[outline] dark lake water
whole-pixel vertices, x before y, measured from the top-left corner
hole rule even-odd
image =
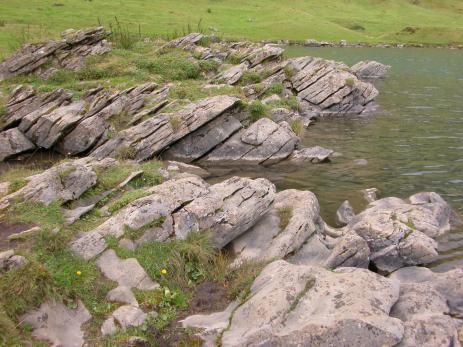
[[[323,216],[327,222],[332,222],[336,210],[346,198],[359,210],[365,206],[361,193],[362,189],[373,187],[379,188],[381,197],[389,196],[406,197],[419,191],[435,191],[442,195],[463,216],[463,51],[442,49],[325,48],[286,47],[286,56],[291,57],[310,55],[342,61],[351,65],[361,60],[372,59],[392,66],[388,78],[374,82],[380,92],[378,100],[381,109],[376,115],[370,116],[322,119],[304,133],[302,140],[302,146],[319,145],[343,154],[327,164],[307,166],[295,169],[281,165],[264,171],[240,173],[255,176],[264,176],[272,180],[279,189],[293,188],[312,190],[320,201]],[[454,239],[462,238],[463,234],[460,230],[449,244],[442,242],[443,258],[447,259],[441,269],[460,263],[463,256],[462,244]],[[366,159],[369,165],[359,166],[354,163],[354,159]]]

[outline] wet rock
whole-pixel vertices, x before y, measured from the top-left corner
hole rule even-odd
[[[94,55],[100,55],[110,51],[110,45],[105,39],[107,34],[102,27],[82,31],[80,30],[68,30],[62,33],[63,39],[58,41],[52,41],[42,44],[26,44],[11,57],[0,64],[0,81],[17,75],[41,72],[41,68],[47,66],[51,65],[58,68],[65,68],[73,70],[81,69],[84,66],[86,57]]]
[[[106,299],[111,302],[115,302],[130,305],[136,307],[140,306],[139,305],[134,295],[130,289],[130,288],[126,286],[121,285],[117,287],[108,292]]]
[[[392,274],[391,278],[400,282],[400,296],[398,301],[391,310],[391,316],[401,319],[404,323],[405,330],[403,339],[398,346],[402,347],[409,346],[445,346],[458,345],[458,329],[463,324],[462,319],[463,307],[461,298],[463,297],[463,269],[458,269],[443,273],[434,273],[427,268],[408,267],[399,270]]]
[[[147,318],[147,314],[140,309],[129,305],[124,305],[115,310],[112,314],[112,316],[122,329],[132,328],[133,327],[137,327],[143,324]]]
[[[293,86],[302,101],[312,107],[315,114],[322,115],[335,115],[358,114],[364,111],[367,107],[377,96],[378,92],[372,84],[360,81],[356,76],[351,73],[346,65],[332,61],[319,58],[307,57],[292,59],[288,65],[294,70],[294,76],[290,78]]]
[[[32,336],[40,340],[45,340],[54,346],[73,347],[80,347],[84,345],[84,332],[80,329],[82,325],[91,319],[91,315],[85,307],[82,302],[78,302],[77,309],[73,310],[61,303],[49,301],[42,304],[39,309],[28,313],[21,318],[21,322],[30,324],[33,328]]]
[[[320,222],[319,209],[319,204],[317,199],[314,194],[308,191],[300,191],[291,189],[285,190],[276,194],[273,208],[260,220],[252,228],[232,242],[232,247],[236,257],[232,266],[238,266],[245,261],[254,260],[269,260],[283,258],[287,255],[298,250],[303,244],[316,230],[316,224]]]
[[[127,229],[134,230],[141,230],[141,237],[137,242],[141,243],[152,240],[163,241],[173,235],[173,222],[171,213],[197,197],[208,192],[208,185],[198,177],[190,176],[171,180],[149,189],[150,195],[136,200],[120,210],[112,217],[92,231],[86,233],[71,244],[71,248],[75,254],[79,255],[87,259],[91,259],[105,250],[107,246],[105,238],[110,235],[119,238],[123,236]]]
[[[376,188],[369,188],[362,190],[363,195],[365,199],[368,203],[371,203],[377,200],[378,199],[377,196],[379,192],[380,191]]]
[[[345,200],[338,209],[336,213],[336,222],[338,226],[344,226],[348,224],[353,217],[355,217],[355,213],[353,208],[349,201]]]
[[[389,311],[398,298],[399,292],[399,283],[373,273],[365,269],[345,268],[332,271],[310,266],[293,265],[283,261],[275,261],[267,266],[255,280],[247,300],[234,310],[229,321],[228,329],[224,330],[219,342],[223,346],[279,345],[290,346],[308,345],[313,346],[347,345],[364,346],[393,346],[401,341],[403,334],[403,323],[398,319],[389,317]],[[207,330],[211,323],[205,325]],[[197,320],[195,326],[200,326]]]
[[[131,258],[123,260],[117,256],[114,250],[110,249],[103,253],[97,261],[97,264],[105,277],[113,281],[117,282],[120,286],[130,288],[136,288],[142,290],[151,290],[159,287],[159,285],[151,280],[145,271],[135,258]]]
[[[133,159],[142,160],[150,158],[157,154],[165,148],[197,129],[203,125],[238,105],[240,99],[233,97],[222,95],[205,99],[189,105],[179,112],[170,114],[161,114],[156,117],[151,118],[131,128],[121,131],[117,137],[108,141],[91,153],[91,155],[99,158],[106,157],[114,157],[118,155],[122,149],[129,151],[130,155]]]
[[[167,151],[163,153],[163,158],[168,159],[186,162],[187,163],[198,160],[229,138],[235,133],[243,127],[241,123],[233,114],[224,114],[211,121],[193,132],[187,135],[168,149]]]
[[[308,162],[315,163],[320,163],[328,161],[330,157],[334,152],[333,150],[324,148],[319,146],[314,146],[316,147],[304,148],[300,150],[296,150],[291,154],[290,160],[295,163],[304,163]]]
[[[5,161],[3,160],[9,159],[19,154],[27,152],[35,149],[35,145],[19,130],[17,128],[13,128],[2,132],[0,132],[0,161]]]
[[[79,198],[83,193],[96,184],[97,180],[96,170],[99,167],[116,165],[116,161],[112,159],[105,159],[100,161],[93,158],[83,158],[77,160],[61,163],[39,174],[28,177],[26,186],[13,193],[6,196],[0,200],[0,208],[5,208],[13,201],[18,199],[22,201],[39,202],[48,205],[54,202],[59,201],[63,203]]]
[[[198,166],[188,164],[180,162],[172,161],[164,161],[164,169],[160,169],[164,179],[167,180],[177,178],[182,174],[190,174],[204,178],[208,178],[211,174],[206,170]]]
[[[391,66],[380,63],[376,61],[372,61],[366,60],[368,61],[361,61],[357,63],[351,67],[351,71],[360,78],[366,78],[364,79],[373,78],[381,78],[385,77]]]
[[[299,139],[286,122],[282,122],[278,124],[267,118],[261,118],[246,129],[236,133],[224,143],[215,149],[201,161],[209,163],[237,164],[242,163],[270,165],[276,163],[288,157],[294,150],[299,141]]]
[[[188,233],[209,230],[211,244],[215,247],[220,249],[253,226],[264,214],[268,212],[275,197],[275,186],[266,179],[258,179],[252,180],[247,178],[233,177],[220,183],[211,186],[208,193],[196,198],[177,212],[173,214],[175,234],[177,238],[185,238]]]
[[[384,198],[371,203],[366,210],[353,218],[345,228],[349,232],[353,232],[365,239],[372,253],[370,257],[380,271],[391,272],[401,267],[409,265],[428,264],[437,258],[438,243],[435,239],[449,232],[451,228],[450,219],[452,212],[451,208],[441,197],[434,193],[421,193],[419,197],[411,196],[409,202],[396,198]],[[432,202],[423,199],[424,196],[433,196]]]

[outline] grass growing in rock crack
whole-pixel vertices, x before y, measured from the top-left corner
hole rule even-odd
[[[277,213],[280,220],[279,226],[280,230],[284,230],[288,225],[293,214],[293,212],[292,208],[288,207],[285,207],[277,209]]]
[[[301,135],[303,128],[303,123],[301,119],[293,119],[295,120],[291,120],[290,124],[291,128],[296,135],[299,136]]]
[[[141,189],[139,190],[124,192],[123,194],[120,198],[113,202],[108,206],[108,210],[111,214],[119,210],[135,200],[146,196],[150,194],[145,191]]]
[[[267,116],[267,110],[265,105],[260,101],[254,101],[248,105],[248,110],[250,114],[250,119],[252,122],[256,122],[258,120]]]

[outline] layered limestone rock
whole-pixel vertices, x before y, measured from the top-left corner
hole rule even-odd
[[[74,253],[87,259],[91,259],[104,251],[107,247],[105,237],[112,236],[119,238],[123,236],[125,232],[132,230],[142,230],[141,242],[150,240],[163,241],[170,237],[174,232],[174,222],[171,214],[185,204],[191,201],[197,197],[208,192],[208,186],[200,177],[188,176],[190,177],[174,179],[149,189],[150,195],[136,200],[126,206],[120,210],[112,217],[92,231],[85,233],[71,244],[71,248]]]
[[[34,144],[20,131],[16,127],[2,132],[0,132],[0,162],[13,157],[21,153],[24,153],[32,150],[36,148]]]
[[[233,267],[238,266],[245,261],[254,260],[264,261],[269,260],[283,258],[289,254],[298,250],[303,244],[316,230],[322,222],[319,213],[319,204],[317,199],[314,194],[308,191],[300,191],[291,189],[280,192],[276,194],[273,208],[255,225],[249,231],[232,241],[232,247],[236,257],[232,265]]]
[[[378,92],[372,84],[361,81],[349,71],[348,67],[344,64],[319,58],[307,57],[302,57],[291,60],[288,66],[292,69],[294,75],[291,78],[292,86],[296,91],[298,96],[314,114],[325,115],[334,115],[357,114],[362,113],[367,107],[377,96]]]
[[[11,57],[0,64],[0,81],[7,78],[23,74],[36,73],[41,73],[49,77],[51,69],[64,68],[75,70],[81,69],[85,64],[86,57],[94,55],[100,55],[110,51],[110,45],[105,39],[108,34],[103,28],[99,27],[86,30],[68,30],[62,33],[62,39],[58,41],[52,41],[42,44],[26,44]]]
[[[391,310],[391,316],[401,319],[404,323],[404,338],[398,346],[403,347],[421,346],[425,347],[444,346],[460,346],[458,330],[463,326],[463,306],[462,302],[463,294],[463,272],[461,268],[442,273],[435,273],[426,268],[418,267],[406,267],[393,273],[389,278],[400,281],[400,298]]]
[[[344,230],[348,232],[356,233],[367,242],[372,254],[370,258],[380,271],[391,272],[401,267],[409,265],[428,264],[438,257],[438,245],[437,238],[444,235],[450,231],[453,212],[448,204],[438,194],[430,192],[412,195],[407,201],[396,198],[384,198],[371,203],[366,210],[352,218]]]
[[[57,201],[63,203],[77,199],[86,191],[97,183],[97,175],[96,170],[113,166],[118,162],[109,158],[101,160],[97,160],[93,158],[82,158],[82,159],[66,162],[57,165],[41,173],[26,178],[27,184],[19,190],[0,199],[0,209],[8,207],[13,202],[23,201],[34,202],[39,202],[48,205]]]
[[[391,66],[380,63],[376,61],[371,61],[367,60],[365,61],[361,61],[352,66],[351,70],[354,74],[360,78],[370,79],[375,78],[381,78],[385,77],[391,67]]]
[[[255,346],[259,345],[298,346],[304,345],[317,346],[347,345],[364,346],[393,346],[401,341],[404,330],[402,321],[396,318],[389,317],[389,312],[399,295],[399,286],[397,282],[380,276],[365,269],[343,268],[333,272],[318,267],[295,265],[282,261],[275,261],[267,266],[256,279],[251,288],[251,293],[243,303],[233,310],[228,310],[229,323],[224,330],[217,326],[215,330],[210,328],[211,324],[216,325],[216,321],[211,321],[208,316],[193,316],[184,321],[184,327],[193,321],[195,327],[205,329],[205,333],[209,335],[207,340],[212,341],[210,334],[217,331],[219,343],[223,346]]]
[[[204,99],[196,103],[192,103],[179,112],[168,114],[161,114],[156,117],[147,120],[135,126],[119,132],[118,136],[109,140],[95,150],[91,155],[99,158],[106,157],[115,157],[122,149],[130,152],[130,156],[135,159],[140,160],[151,158],[157,154],[162,150],[212,120],[237,106],[239,102],[238,98],[223,95]]]

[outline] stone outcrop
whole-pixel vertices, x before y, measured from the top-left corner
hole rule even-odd
[[[85,58],[94,55],[100,55],[110,51],[110,45],[105,39],[108,35],[103,28],[99,27],[86,30],[68,30],[62,33],[62,39],[58,41],[52,41],[42,44],[26,44],[11,57],[0,64],[0,81],[7,78],[23,74],[36,73],[42,73],[48,77],[50,74],[50,69],[63,68],[74,70],[81,69],[85,64]]]
[[[391,67],[388,65],[383,64],[376,61],[372,61],[366,60],[368,61],[361,61],[352,66],[351,70],[354,74],[360,78],[365,79],[380,78],[384,78],[388,72]]]
[[[285,121],[278,124],[267,118],[261,118],[247,128],[236,133],[221,145],[216,148],[201,160],[209,164],[214,163],[240,164],[245,163],[268,165],[276,163],[290,156],[298,144],[299,139],[288,124]]]
[[[267,266],[256,279],[251,288],[251,293],[243,303],[232,311],[228,310],[229,323],[226,329],[219,331],[218,340],[222,346],[250,346],[265,345],[298,346],[302,345],[319,346],[345,345],[366,346],[393,346],[401,341],[404,330],[402,321],[389,316],[389,312],[399,295],[399,286],[396,282],[380,276],[365,269],[343,268],[332,272],[318,267],[295,265],[282,261],[275,261]],[[205,328],[206,333],[214,331],[209,327],[217,322],[198,315],[194,322],[194,327]],[[183,324],[187,327],[193,318],[188,318]]]
[[[41,173],[26,178],[27,184],[19,190],[0,199],[0,209],[8,207],[12,201],[19,202],[17,201],[39,202],[48,205],[54,202],[59,201],[63,203],[77,199],[86,191],[97,183],[97,175],[96,170],[99,168],[106,168],[118,164],[115,160],[108,158],[100,161],[93,158],[84,158],[82,159],[61,163]]]
[[[130,152],[131,157],[138,160],[142,160],[150,158],[157,154],[162,150],[210,121],[237,106],[239,99],[234,97],[226,96],[217,96],[201,100],[197,103],[192,103],[179,112],[168,114],[161,114],[156,117],[147,120],[133,127],[127,129],[120,132],[116,138],[109,140],[90,154],[100,158],[109,156],[115,157],[121,149],[125,149]]]
[[[28,313],[22,317],[21,322],[30,324],[34,330],[32,334],[36,339],[48,341],[52,346],[75,347],[80,347],[84,346],[84,333],[81,329],[82,325],[91,319],[91,315],[85,307],[82,302],[79,301],[76,309],[71,309],[61,303],[49,301],[42,304],[39,309]]]
[[[391,316],[401,319],[404,323],[404,337],[398,346],[403,347],[421,346],[425,347],[444,346],[460,346],[458,332],[463,324],[463,307],[462,303],[463,293],[463,272],[461,268],[442,273],[435,273],[426,268],[409,267],[400,269],[392,274],[389,278],[400,281],[400,296],[398,302],[392,307]]]
[[[396,198],[384,198],[371,203],[367,209],[353,218],[345,228],[346,231],[355,233],[367,241],[372,254],[370,258],[379,270],[386,272],[391,272],[401,267],[406,266],[430,263],[437,258],[438,245],[437,238],[449,232],[451,228],[451,217],[453,213],[449,205],[437,193],[421,193],[410,196],[408,201]]]
[[[211,243],[215,248],[221,248],[253,226],[270,208],[275,198],[275,186],[266,179],[257,179],[253,180],[246,178],[233,177],[220,183],[211,186],[207,194],[198,197],[182,208],[172,216],[174,220],[174,230],[177,238],[184,238],[191,232],[209,231]]]
[[[174,222],[171,214],[185,204],[202,195],[208,192],[208,185],[198,177],[189,176],[185,178],[174,179],[149,189],[150,195],[136,200],[120,210],[112,217],[92,231],[86,233],[72,243],[71,248],[74,253],[87,259],[91,259],[104,251],[107,247],[105,237],[112,236],[119,238],[123,236],[127,230],[143,230],[139,243],[150,240],[163,241],[170,237],[174,232]]]
[[[2,132],[0,132],[0,162],[13,157],[21,153],[24,153],[32,150],[36,148],[34,144],[20,131],[16,127]]]
[[[294,74],[291,78],[292,86],[297,92],[297,94],[307,106],[311,108],[313,113],[323,115],[334,115],[357,114],[362,113],[366,108],[377,96],[378,92],[372,84],[360,81],[356,76],[351,73],[346,65],[332,61],[319,58],[307,57],[302,57],[291,60],[289,64]]]
[[[331,156],[334,152],[333,150],[324,148],[319,146],[314,146],[316,147],[303,148],[299,150],[295,150],[291,155],[290,159],[292,163],[301,164],[310,162],[311,163],[320,163],[329,161]]]
[[[263,261],[282,258],[298,250],[303,244],[316,230],[321,221],[318,201],[314,194],[308,191],[300,191],[291,189],[280,192],[276,194],[273,208],[255,225],[248,231],[236,239],[232,243],[232,247],[236,257],[232,266],[238,266],[243,262],[251,260],[256,260]]]

